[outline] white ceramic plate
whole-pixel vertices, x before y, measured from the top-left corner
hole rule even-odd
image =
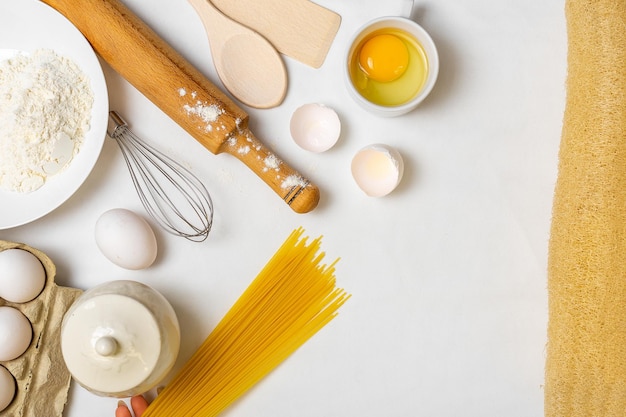
[[[108,111],[108,94],[102,68],[93,50],[85,38],[65,17],[49,6],[37,0],[0,1],[0,50],[10,49],[31,52],[41,48],[54,50],[58,54],[74,61],[89,78],[94,95],[90,129],[87,133],[80,151],[65,170],[49,178],[41,188],[30,193],[17,193],[0,190],[0,230],[25,224],[40,218],[58,207],[76,192],[92,170],[100,154],[106,135]]]

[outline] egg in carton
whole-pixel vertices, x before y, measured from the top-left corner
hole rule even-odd
[[[6,408],[0,410],[0,417],[61,417],[67,400],[71,377],[62,356],[60,340],[61,324],[65,313],[82,291],[78,289],[57,286],[54,282],[56,267],[49,257],[41,251],[24,244],[0,240],[0,254],[6,250],[19,249],[29,252],[39,260],[45,272],[45,281],[42,289],[34,299],[24,302],[9,301],[2,298],[2,288],[0,288],[0,308],[11,307],[22,313],[28,320],[32,328],[32,337],[27,349],[17,358],[0,362],[0,371],[4,373],[6,381],[6,369],[10,373],[15,381],[15,394]]]

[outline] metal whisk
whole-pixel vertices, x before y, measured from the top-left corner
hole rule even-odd
[[[109,116],[110,121],[107,134],[117,142],[121,150],[130,173],[134,186],[143,205],[147,212],[162,228],[168,232],[196,242],[204,241],[207,237],[212,226],[213,214],[213,206],[211,198],[207,190],[200,180],[181,164],[144,142],[132,133],[124,119],[114,111],[110,111]]]

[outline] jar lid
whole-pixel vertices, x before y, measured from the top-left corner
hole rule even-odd
[[[79,383],[89,390],[101,393],[116,393],[128,391],[144,382],[152,373],[156,367],[161,352],[162,338],[156,318],[146,306],[137,300],[126,295],[112,294],[101,294],[90,298],[75,306],[65,318],[61,335],[62,354],[69,371]]]

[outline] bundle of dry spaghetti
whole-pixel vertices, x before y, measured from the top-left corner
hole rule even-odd
[[[301,227],[291,234],[268,263],[172,381],[158,396],[142,417],[213,417],[219,414],[296,350],[325,325],[336,316],[338,310],[350,296],[342,289],[337,288],[334,274],[336,261],[329,265],[321,264],[325,253],[319,253],[321,238],[317,238],[308,245],[306,237],[302,237],[303,231]]]
[[[568,35],[568,74],[566,84],[566,104],[559,157],[559,171],[555,191],[548,263],[549,322],[545,380],[545,417],[626,416],[626,2],[622,0],[566,0],[566,14]]]

